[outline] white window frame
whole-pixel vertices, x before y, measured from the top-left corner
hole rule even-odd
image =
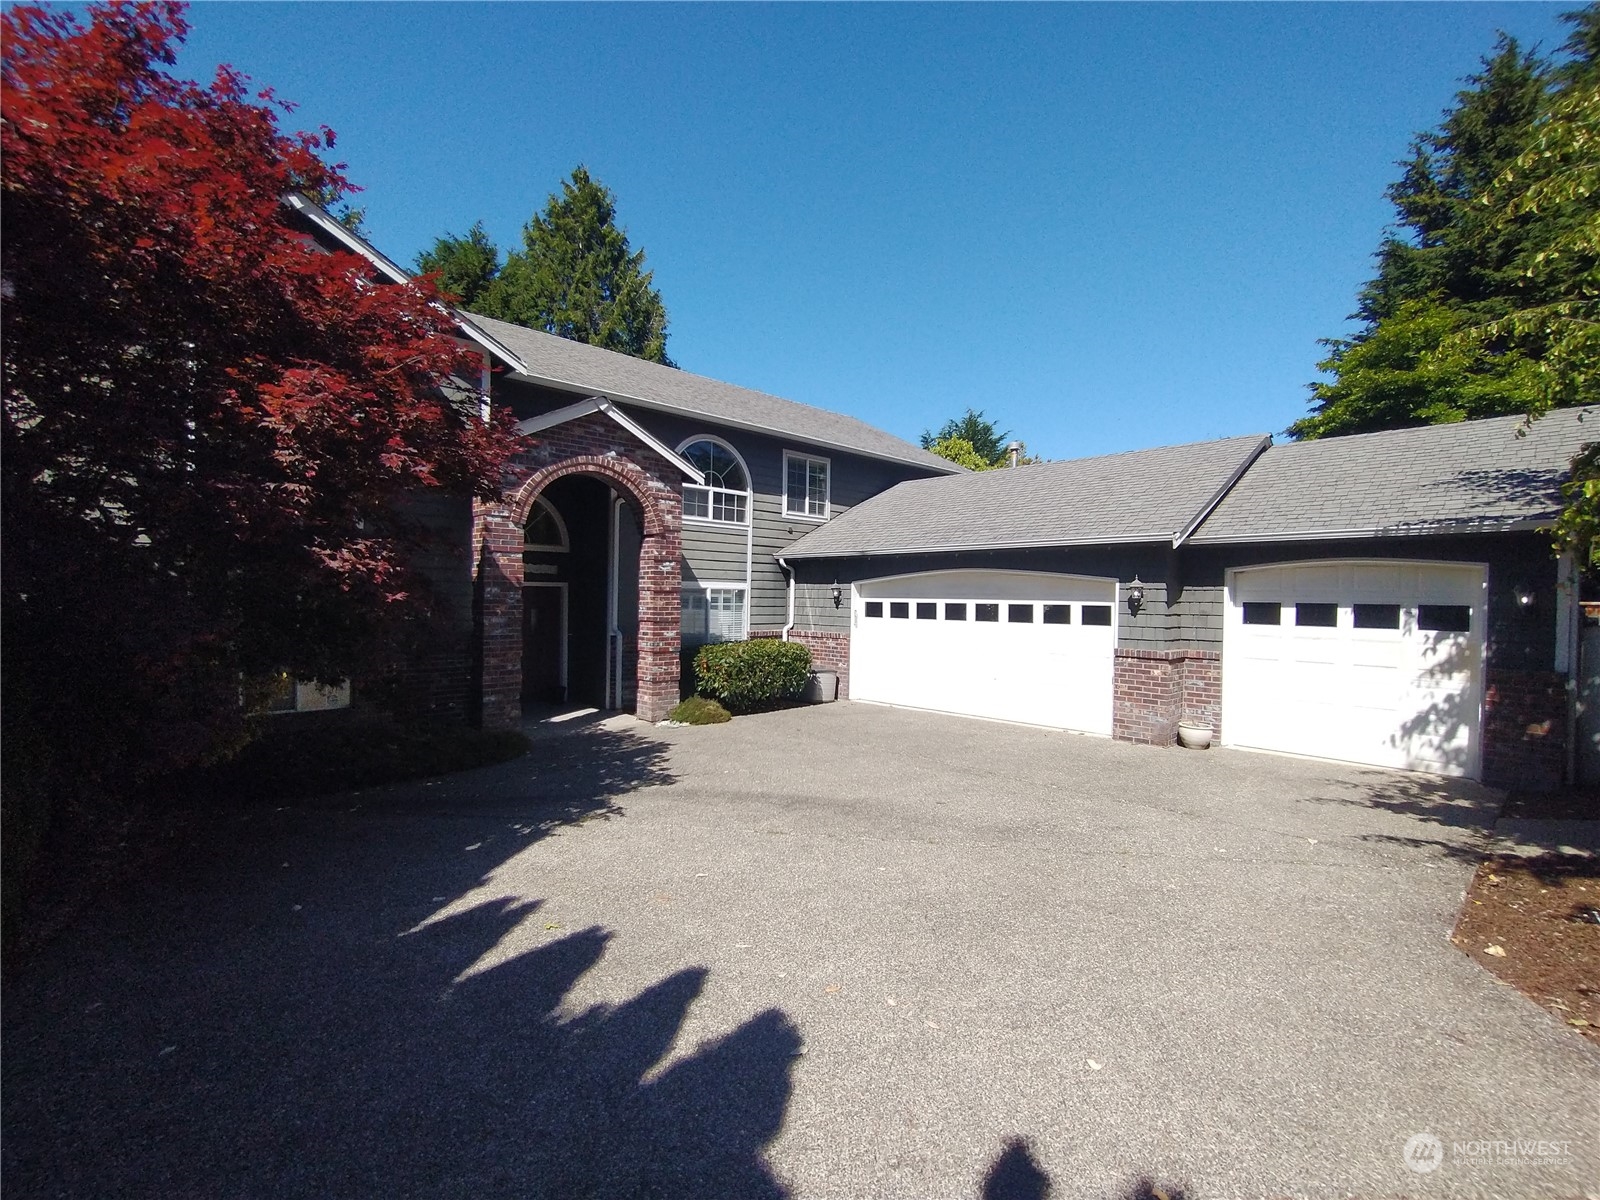
[[[743,582],[712,581],[703,583],[685,584],[680,590],[680,596],[699,593],[705,603],[707,614],[707,632],[709,636],[709,606],[712,592],[733,592],[743,596],[740,606],[740,626],[737,636],[719,639],[715,642],[747,640],[749,632],[750,610],[750,588]],[[709,639],[695,644],[696,645],[717,644]],[[680,610],[680,634],[682,631],[682,616]]]
[[[702,517],[689,515],[685,503],[683,519],[686,524],[717,528],[745,528],[751,523],[753,503],[753,479],[747,463],[738,450],[724,439],[710,434],[699,434],[684,440],[675,450],[681,458],[689,447],[701,442],[710,442],[726,450],[733,458],[745,475],[747,486],[743,491],[685,482],[682,489],[686,498],[691,491],[706,493],[708,512],[715,512],[717,494],[743,498],[743,519],[731,521],[713,516]]]
[[[785,518],[820,523],[828,522],[831,511],[831,459],[825,456],[803,452],[784,450],[783,455],[783,514]],[[792,505],[789,491],[790,461],[805,461],[808,465],[808,483],[809,479],[809,464],[820,463],[825,469],[826,484],[824,489],[822,514],[816,514],[807,511],[809,495],[801,498],[801,508],[797,511]]]
[[[329,688],[313,680],[293,680],[288,683],[293,704],[265,709],[266,715],[282,715],[318,711],[331,711],[349,708],[351,701],[351,687],[348,678]]]
[[[536,543],[527,540],[526,525],[524,527],[524,551],[549,552],[558,552],[565,553],[570,551],[570,536],[565,522],[553,505],[541,495],[535,498],[534,506],[547,513],[554,521],[561,539],[561,544],[557,545]]]

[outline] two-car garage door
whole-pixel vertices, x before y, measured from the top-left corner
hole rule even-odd
[[[946,571],[857,583],[852,603],[851,696],[856,699],[1103,734],[1111,734],[1116,581],[1042,573],[996,571]]]
[[[1483,638],[1486,615],[1486,574],[1481,564],[1374,562],[1310,563],[1235,570],[1230,575],[1224,625],[1222,735],[1226,744],[1454,775],[1476,776],[1480,769]]]

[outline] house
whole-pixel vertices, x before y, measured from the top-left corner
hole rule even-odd
[[[789,632],[810,644],[815,662],[845,663],[848,632],[788,628],[788,583],[777,557],[784,547],[860,503],[906,481],[965,473],[951,463],[856,419],[491,319],[470,315],[470,324],[515,354],[521,365],[493,371],[491,403],[508,408],[533,443],[512,463],[503,506],[478,506],[473,537],[481,646],[480,718],[489,724],[517,722],[524,702],[559,698],[661,719],[680,699],[681,650],[707,642]]]
[[[786,547],[802,611],[817,629],[850,633],[850,693],[857,698],[1072,729],[1168,745],[1180,720],[1209,725],[1227,744],[1511,783],[1551,784],[1567,775],[1581,611],[1572,563],[1553,559],[1546,531],[1561,507],[1560,486],[1574,453],[1596,434],[1586,412],[1566,409],[1526,427],[1515,417],[1278,445],[1265,436],[1238,438],[900,485]],[[837,585],[852,595],[848,613],[818,602]]]
[[[684,655],[707,641],[783,635],[790,589],[775,553],[849,507],[909,479],[964,473],[963,468],[854,418],[473,314],[459,313],[462,345],[482,357],[483,371],[473,383],[514,416],[530,444],[508,467],[500,506],[434,495],[409,499],[410,514],[434,532],[432,547],[416,564],[430,582],[440,615],[428,648],[406,671],[401,683],[411,707],[427,717],[473,719],[492,726],[516,725],[526,704],[554,700],[634,712],[658,721],[678,702]],[[401,282],[410,274],[303,196],[284,198],[297,225],[321,245],[357,253],[383,278]],[[818,663],[846,661],[848,636],[822,630],[804,637]],[[294,708],[326,705],[326,694],[308,686],[293,691]]]
[[[405,684],[421,711],[508,727],[530,701],[565,700],[661,719],[678,700],[684,652],[707,641],[771,636],[803,641],[852,698],[1020,722],[1166,746],[1184,720],[1210,726],[1224,744],[1511,783],[1552,783],[1571,776],[1578,742],[1600,744],[1600,730],[1577,729],[1581,611],[1574,565],[1552,558],[1548,535],[1571,458],[1594,435],[1583,411],[1553,412],[1530,427],[1513,417],[1276,446],[1266,434],[973,474],[853,418],[471,314],[459,314],[464,343],[480,351],[489,403],[509,410],[531,442],[509,467],[501,504],[425,500],[418,511],[441,535],[438,552],[421,564],[444,601],[446,623]],[[300,208],[318,235],[360,252],[392,278],[405,273],[313,207]]]

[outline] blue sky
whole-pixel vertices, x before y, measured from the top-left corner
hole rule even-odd
[[[503,248],[579,161],[617,194],[620,221],[646,254],[671,316],[669,351],[685,369],[857,415],[909,439],[970,406],[985,410],[1046,458],[1062,458],[1282,428],[1303,413],[1321,337],[1341,335],[1390,210],[1382,195],[1415,132],[1433,126],[1500,29],[1552,51],[1565,38],[1556,15],[1575,4],[877,5],[199,4],[190,13],[194,29],[178,69],[201,78],[226,61],[299,105],[292,127],[334,127],[375,243],[406,264],[437,235],[481,220]]]

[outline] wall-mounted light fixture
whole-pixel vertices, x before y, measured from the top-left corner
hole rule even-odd
[[[831,591],[831,597],[833,605],[836,609],[840,607],[842,602],[842,588],[836,580],[832,586]]]
[[[1144,605],[1145,599],[1145,590],[1137,572],[1127,593],[1126,602],[1130,615],[1137,616]]]
[[[1515,590],[1515,598],[1519,608],[1525,611],[1530,610],[1535,604],[1537,600],[1537,594],[1530,588],[1519,584]]]

